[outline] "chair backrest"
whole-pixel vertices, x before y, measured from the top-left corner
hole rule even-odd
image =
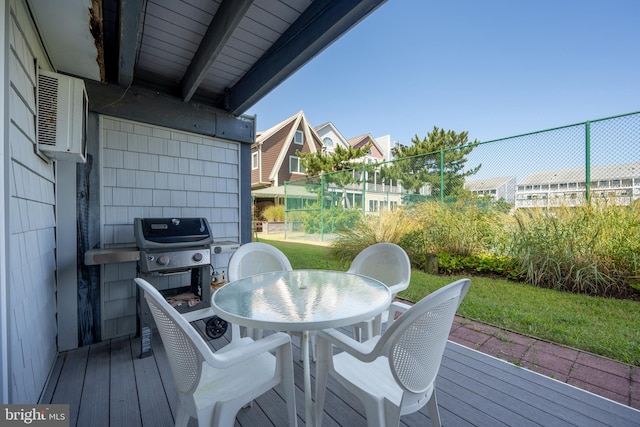
[[[179,392],[188,395],[194,392],[200,381],[203,361],[208,360],[212,357],[211,351],[203,339],[193,328],[165,299],[156,288],[142,278],[133,279],[143,292],[161,337],[169,362],[176,386]]]
[[[442,357],[456,311],[461,301],[466,294],[471,282],[467,279],[461,279],[446,286],[430,294],[421,300],[404,313],[387,329],[378,342],[374,351],[387,356],[394,376],[400,386],[411,393],[423,393],[432,387],[440,367]]]
[[[392,243],[385,242],[375,244],[366,248],[359,253],[352,262],[348,271],[353,273],[371,277],[380,281],[389,287],[393,298],[399,292],[406,289],[409,285],[411,273],[411,265],[410,260],[406,252],[399,246]]]
[[[260,242],[251,242],[240,246],[233,254],[229,262],[228,271],[228,280],[231,281],[240,279],[251,275],[268,272],[279,271],[291,271],[292,267],[287,257],[277,248],[271,245]]]

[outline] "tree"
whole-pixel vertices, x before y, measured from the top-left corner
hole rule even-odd
[[[306,167],[307,175],[312,176],[319,175],[322,173],[328,173],[352,169],[362,164],[354,160],[365,156],[369,151],[371,147],[371,143],[367,143],[366,145],[360,148],[347,147],[347,148],[337,145],[333,153],[316,152],[302,153],[298,150],[296,154],[301,160],[301,164]]]
[[[346,194],[346,185],[354,183],[358,183],[360,179],[354,171],[355,168],[364,166],[364,164],[355,160],[365,156],[369,151],[372,143],[368,143],[360,148],[356,148],[350,147],[344,148],[339,145],[336,146],[333,153],[328,154],[323,152],[305,153],[298,151],[295,153],[300,159],[301,163],[306,169],[307,176],[325,175],[325,183],[333,183],[342,188],[343,199],[347,207],[350,207],[350,202]]]
[[[413,146],[400,146],[393,149],[397,158],[388,168],[384,168],[384,173],[387,178],[398,179],[402,182],[402,186],[410,193],[419,194],[421,188],[428,184],[431,190],[431,197],[441,197],[441,179],[444,183],[444,190],[443,197],[454,197],[464,193],[464,179],[478,172],[481,164],[472,169],[465,170],[468,155],[478,144],[478,140],[468,143],[468,131],[457,133],[451,130],[445,131],[434,126],[433,130],[422,140],[416,135],[412,139]]]

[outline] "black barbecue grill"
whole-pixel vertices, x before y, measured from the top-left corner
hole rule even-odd
[[[227,323],[214,316],[210,306],[211,290],[211,247],[213,240],[210,227],[206,218],[134,218],[134,234],[140,253],[138,264],[138,276],[144,279],[157,288],[170,304],[190,322],[208,317],[206,332],[212,339],[223,335],[227,328]],[[150,343],[145,342],[150,335],[154,322],[145,299],[138,295],[138,320],[139,332],[142,337],[142,357],[151,353]]]

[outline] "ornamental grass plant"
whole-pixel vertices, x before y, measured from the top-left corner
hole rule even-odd
[[[571,207],[567,206],[550,209],[520,209],[513,214],[517,224],[510,233],[511,241],[508,255],[520,260],[526,282],[535,286],[591,295],[614,297],[632,297],[637,295],[640,269],[640,205],[617,206],[605,200]]]

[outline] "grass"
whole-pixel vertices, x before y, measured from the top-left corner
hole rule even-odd
[[[640,366],[640,302],[573,294],[504,280],[482,277],[470,277],[472,281],[471,288],[458,311],[461,316],[538,338],[590,352],[632,365]],[[307,244],[261,239],[260,240],[276,246],[286,254],[295,269],[316,269],[347,270],[351,260],[332,257],[329,247]],[[398,296],[415,302],[437,289],[461,277],[455,276],[430,275],[413,268],[410,287]]]

